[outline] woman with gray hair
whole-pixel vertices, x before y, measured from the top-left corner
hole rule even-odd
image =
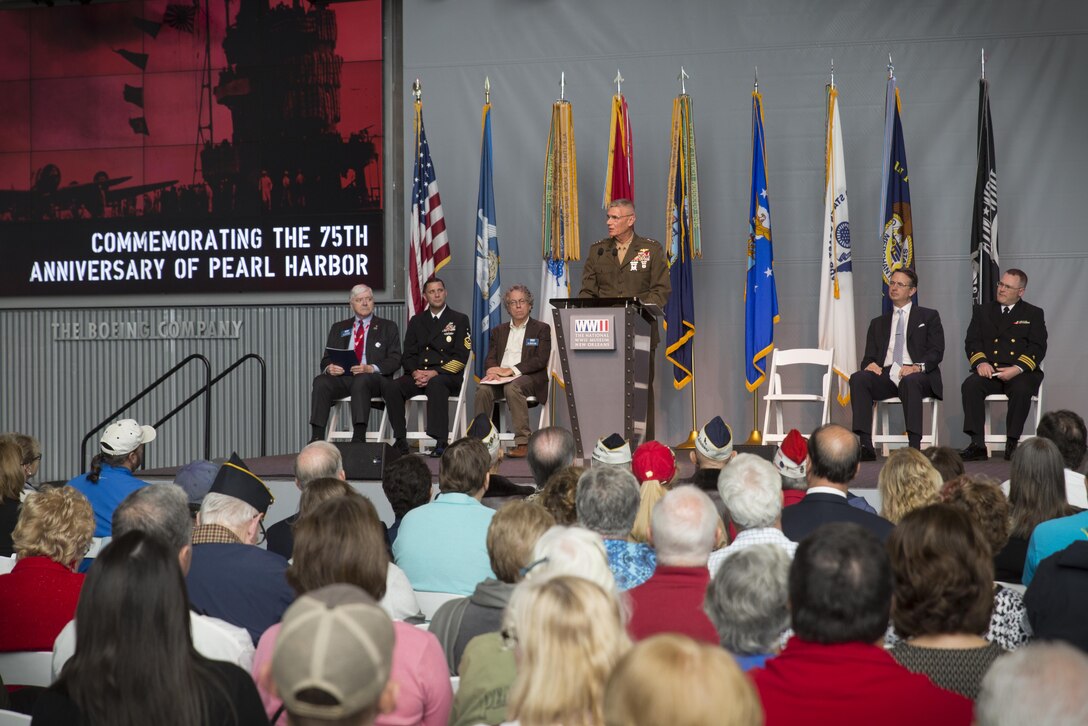
[[[787,603],[788,597],[788,581],[791,558],[782,548],[772,544],[758,544],[741,550],[723,562],[709,585],[704,603],[704,609],[717,630],[722,647],[732,653],[742,670],[760,667],[777,652],[782,636],[789,627],[790,619]]]

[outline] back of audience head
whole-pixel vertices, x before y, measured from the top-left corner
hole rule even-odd
[[[235,497],[215,492],[209,492],[203,499],[197,520],[198,525],[219,525],[234,532],[244,544],[255,544],[258,539],[260,519],[264,516],[250,504]]]
[[[856,475],[860,464],[861,447],[857,437],[847,429],[836,424],[826,424],[814,430],[808,441],[808,458],[807,476],[810,485],[815,481],[845,488]]]
[[[571,465],[576,451],[574,438],[570,431],[558,426],[550,426],[538,430],[530,436],[527,446],[527,460],[534,482],[541,487],[558,470]]]
[[[647,441],[639,446],[634,453],[631,464],[633,472],[640,485],[640,506],[629,536],[636,542],[648,543],[651,519],[655,509],[675,480],[678,471],[672,450],[657,441]]]
[[[969,515],[984,534],[993,553],[999,553],[1007,544],[1009,537],[1009,502],[995,480],[984,476],[964,476],[949,481],[942,491],[942,502],[958,508]]]
[[[463,438],[452,443],[442,454],[439,467],[439,489],[441,493],[459,493],[471,496],[481,496],[487,485],[491,460],[486,446],[477,439]]]
[[[618,660],[630,647],[622,610],[617,598],[593,582],[577,576],[560,576],[538,581],[525,581],[516,588],[505,614],[503,634],[507,644],[514,647],[518,665],[516,678],[509,695],[509,715],[523,726],[547,726],[560,723],[602,723],[604,690],[609,675]]]
[[[966,513],[957,507],[945,504],[936,504],[915,510],[904,517],[890,535],[887,542],[894,578],[892,621],[898,633],[905,637],[948,634],[982,635],[988,628],[993,606],[993,586],[994,576],[993,555],[986,537]]]
[[[1065,468],[1072,470],[1079,470],[1088,451],[1088,432],[1083,418],[1075,412],[1068,410],[1058,410],[1045,413],[1040,420],[1036,435],[1049,440],[1056,444],[1063,459]]]
[[[853,642],[875,643],[884,635],[889,621],[893,582],[888,553],[877,537],[859,525],[851,523],[829,523],[821,526],[800,543],[790,568],[789,589],[792,628],[800,639],[822,644],[833,644]]]
[[[505,505],[496,512],[488,527],[486,542],[491,567],[498,580],[507,583],[513,583],[521,579],[523,570],[530,564],[534,546],[541,536],[556,523],[554,517],[540,505],[522,500],[516,500]]]
[[[402,456],[385,466],[382,476],[382,488],[392,508],[395,517],[398,521],[409,511],[430,502],[432,486],[430,470],[419,456]]]
[[[580,527],[567,527],[556,524],[540,536],[533,548],[531,560],[523,579],[537,581],[560,576],[574,576],[590,580],[609,592],[614,594],[618,592],[614,576],[609,566],[608,557],[602,539],[595,533]]]
[[[1088,657],[1081,651],[1065,643],[1055,641],[1030,643],[996,660],[983,678],[975,712],[977,726],[1021,726],[1025,724],[1038,724],[1048,726],[1082,726],[1088,722],[1088,700],[1084,696],[1084,685],[1088,680]]]
[[[298,520],[293,531],[294,539],[293,559],[287,571],[287,581],[299,595],[331,584],[344,583],[359,587],[379,602],[385,595],[389,558],[385,543],[383,529],[376,510],[370,500],[357,493],[353,493],[324,501],[309,515]]]
[[[95,522],[92,508],[85,496],[70,486],[63,486],[32,493],[21,504],[17,522],[12,535],[14,550],[19,559],[31,557],[44,557],[72,569],[79,563],[91,544],[95,527]]]
[[[774,465],[753,454],[740,454],[718,475],[718,492],[732,521],[739,530],[774,527],[781,517],[782,503],[781,478]]]
[[[651,637],[637,644],[619,661],[608,682],[605,694],[604,721],[605,726],[657,726],[664,723],[679,726],[700,726],[707,723],[722,726],[763,726],[763,712],[757,693],[730,655],[721,649],[679,635],[664,634]]]
[[[130,531],[139,531],[157,538],[177,553],[191,545],[193,524],[189,511],[188,499],[184,491],[178,485],[157,483],[140,488],[128,495],[114,511],[112,519],[112,533],[114,537],[122,536]]]
[[[878,474],[878,489],[881,496],[881,516],[895,524],[906,514],[920,507],[935,503],[939,500],[939,493],[943,483],[940,474],[923,454],[917,449],[905,447],[893,451]]]
[[[336,584],[320,588],[301,597],[285,613],[282,628],[277,638],[271,669],[278,692],[282,694],[290,726],[369,726],[379,714],[394,711],[397,688],[390,680],[395,638],[393,623],[376,602],[361,588],[344,584]]]
[[[1075,510],[1067,503],[1063,462],[1058,448],[1052,441],[1036,436],[1022,443],[1013,454],[1010,475],[1010,487],[1009,496],[1011,523],[1010,536],[1028,539],[1037,524],[1048,520],[1073,514]]]
[[[615,466],[630,469],[632,461],[632,454],[630,442],[617,433],[613,433],[598,439],[591,454],[591,467],[606,466]]]
[[[35,437],[17,432],[11,432],[0,435],[0,441],[6,440],[12,442],[19,448],[24,475],[24,481],[28,483],[32,477],[36,475],[39,468],[42,455],[40,444]]]
[[[195,516],[199,510],[203,500],[213,485],[220,467],[225,460],[212,460],[198,459],[190,462],[179,469],[174,478],[174,484],[183,489],[188,499],[188,504],[191,514]]]
[[[539,495],[539,503],[551,512],[558,524],[572,525],[577,522],[576,498],[579,479],[585,469],[575,466],[567,466],[553,473],[548,479]]]
[[[294,469],[296,484],[301,488],[305,487],[309,482],[319,478],[345,478],[342,456],[340,450],[334,445],[326,441],[316,441],[308,444],[300,451],[295,460]]]
[[[964,462],[956,449],[946,446],[928,447],[922,452],[934,467],[941,475],[942,481],[946,483],[965,474]]]
[[[23,467],[21,450],[13,440],[0,440],[0,501],[7,501],[14,502],[19,500],[26,483],[26,475]]]
[[[625,539],[632,528],[638,513],[640,501],[638,482],[630,471],[614,467],[591,467],[583,472],[577,484],[576,509],[579,524],[606,538]]]
[[[299,518],[305,517],[311,513],[323,502],[333,498],[347,495],[353,491],[352,486],[342,479],[331,477],[321,477],[307,483],[301,493],[299,508]]]
[[[788,583],[791,559],[783,548],[772,544],[757,544],[739,551],[723,561],[707,590],[704,609],[717,630],[722,647],[736,655],[757,655],[770,653],[790,624]]]
[[[667,492],[653,511],[650,536],[656,551],[659,565],[686,567],[705,567],[710,553],[714,548],[721,533],[721,521],[712,500],[699,488],[688,484]]]

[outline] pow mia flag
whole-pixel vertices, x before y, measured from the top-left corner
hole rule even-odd
[[[1000,277],[998,242],[997,178],[993,135],[988,94],[988,82],[983,77],[979,83],[979,93],[977,170],[973,209],[970,254],[972,266],[972,300],[975,305],[994,301],[995,287]]]

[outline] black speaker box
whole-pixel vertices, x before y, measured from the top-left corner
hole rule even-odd
[[[345,473],[349,480],[361,480],[380,481],[382,477],[386,463],[391,462],[400,456],[399,452],[391,446],[385,443],[373,443],[335,442],[335,446],[341,451]]]
[[[754,454],[768,461],[773,462],[774,456],[778,448],[776,445],[753,445],[741,444],[734,446],[734,450],[738,453],[745,453]]]

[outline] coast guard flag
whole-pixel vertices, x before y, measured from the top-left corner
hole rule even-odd
[[[671,287],[670,297],[665,306],[666,358],[673,366],[673,388],[679,390],[693,380],[693,351],[695,332],[694,298],[692,272],[694,258],[701,257],[698,189],[694,129],[690,96],[680,95],[674,101],[672,124],[672,144],[666,217],[670,225],[666,238],[670,240],[668,253]]]
[[[480,173],[476,227],[475,264],[475,276],[472,329],[474,334],[473,349],[478,352],[473,362],[477,381],[485,375],[486,353],[479,355],[488,348],[490,331],[500,324],[501,290],[499,270],[500,260],[496,224],[493,178],[492,141],[490,110],[490,103],[483,106]]]
[[[422,118],[422,102],[418,99],[415,103],[415,129],[416,133],[410,235],[409,268],[410,293],[408,297],[408,319],[427,308],[423,295],[423,288],[426,281],[449,262],[450,250],[439,192]]]
[[[901,119],[901,104],[896,80],[893,75],[888,81],[887,89],[882,177],[883,183],[881,207],[882,291],[883,313],[889,312],[892,307],[888,294],[888,284],[892,273],[899,268],[915,269],[915,261],[909,185],[909,177]],[[917,304],[917,293],[912,298],[912,304]]]
[[[753,151],[751,197],[749,218],[750,232],[747,244],[747,269],[745,295],[745,341],[746,385],[749,392],[754,391],[763,381],[766,375],[766,360],[773,348],[774,325],[780,321],[773,265],[770,207],[766,176],[766,157],[761,94],[753,90],[752,98]]]
[[[849,383],[850,375],[857,370],[851,250],[848,208],[848,199],[837,88],[828,86],[825,158],[825,205],[823,227],[823,262],[821,274],[819,321],[819,349],[833,349],[833,369],[838,377],[838,402],[844,407],[850,402]]]
[[[972,266],[972,299],[975,305],[993,301],[997,282],[1000,278],[998,243],[997,177],[993,135],[988,94],[988,81],[980,78],[979,91],[978,137],[977,171],[972,224],[970,255]]]

